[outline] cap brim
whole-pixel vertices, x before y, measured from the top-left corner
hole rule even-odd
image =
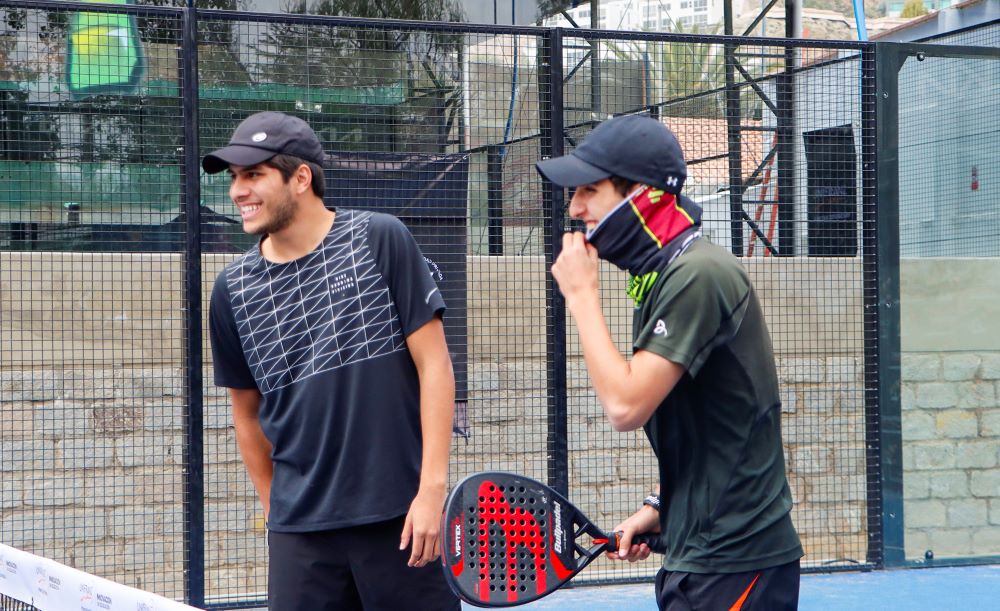
[[[611,173],[585,161],[572,154],[545,160],[536,163],[536,168],[541,175],[558,186],[567,187],[576,187],[582,185],[594,183],[609,177]]]
[[[205,156],[202,162],[202,167],[206,173],[213,174],[228,169],[230,165],[243,166],[253,166],[273,158],[277,153],[269,150],[241,145],[230,145],[215,151]]]

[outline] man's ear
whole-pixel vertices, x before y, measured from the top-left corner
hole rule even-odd
[[[297,167],[292,177],[292,182],[296,193],[301,194],[311,189],[312,179],[312,170],[308,165],[303,163]]]

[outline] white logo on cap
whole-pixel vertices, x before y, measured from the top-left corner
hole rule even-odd
[[[678,178],[675,176],[668,176],[666,180],[667,185],[669,186],[676,187],[678,184]]]
[[[267,134],[264,132],[258,132],[254,134],[253,134],[251,138],[252,142],[260,142],[264,141],[267,137]]]

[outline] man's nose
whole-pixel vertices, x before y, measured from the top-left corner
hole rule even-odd
[[[232,181],[229,190],[231,199],[236,200],[243,198],[247,195],[248,191],[239,177],[235,177]]]
[[[581,200],[578,196],[577,192],[574,192],[569,204],[568,213],[573,218],[581,218],[584,212],[584,206]]]

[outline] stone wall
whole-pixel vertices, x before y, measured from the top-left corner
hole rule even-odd
[[[0,463],[0,541],[132,585],[174,597],[182,594],[184,396],[182,273],[179,258],[169,255],[0,253],[0,407],[4,416]],[[756,259],[746,262],[768,316],[782,383],[786,458],[796,503],[794,517],[807,549],[807,565],[864,560],[867,545],[860,263],[853,259]],[[469,257],[469,437],[454,439],[452,480],[482,469],[510,469],[544,480],[547,466],[546,271],[541,257]],[[205,434],[206,590],[214,601],[261,591],[266,581],[263,518],[235,446],[225,391],[212,387],[210,367],[204,371]],[[571,321],[567,366],[571,495],[587,515],[609,529],[626,516],[657,481],[656,463],[641,433],[614,433],[591,392]],[[606,267],[602,277],[606,314],[619,347],[628,350],[631,312],[620,273]],[[939,468],[952,473],[972,459],[985,474],[967,479],[970,492],[981,490],[990,465],[988,459],[966,457],[974,437],[954,437],[963,443]],[[587,580],[651,575],[656,561],[627,567],[598,562],[587,571]],[[205,256],[205,311],[212,279],[228,257]],[[977,432],[997,435],[997,415],[977,419]],[[939,436],[919,438],[907,437],[921,453],[937,447]],[[993,370],[990,357],[980,356],[970,384]],[[942,484],[927,482],[928,510],[934,512]],[[951,423],[946,406],[925,406]],[[940,376],[954,376],[956,366],[940,363]],[[915,397],[941,392],[934,387],[917,387]],[[988,520],[996,524],[996,508],[987,501]],[[995,407],[996,390],[979,400]],[[929,460],[912,458],[907,465],[916,469]],[[983,511],[981,502],[968,508],[947,511]],[[971,427],[948,423],[969,435]]]
[[[901,264],[902,414],[904,485],[905,551],[907,559],[922,559],[928,549],[938,558],[1000,554],[1000,342],[1000,259],[907,259]]]

